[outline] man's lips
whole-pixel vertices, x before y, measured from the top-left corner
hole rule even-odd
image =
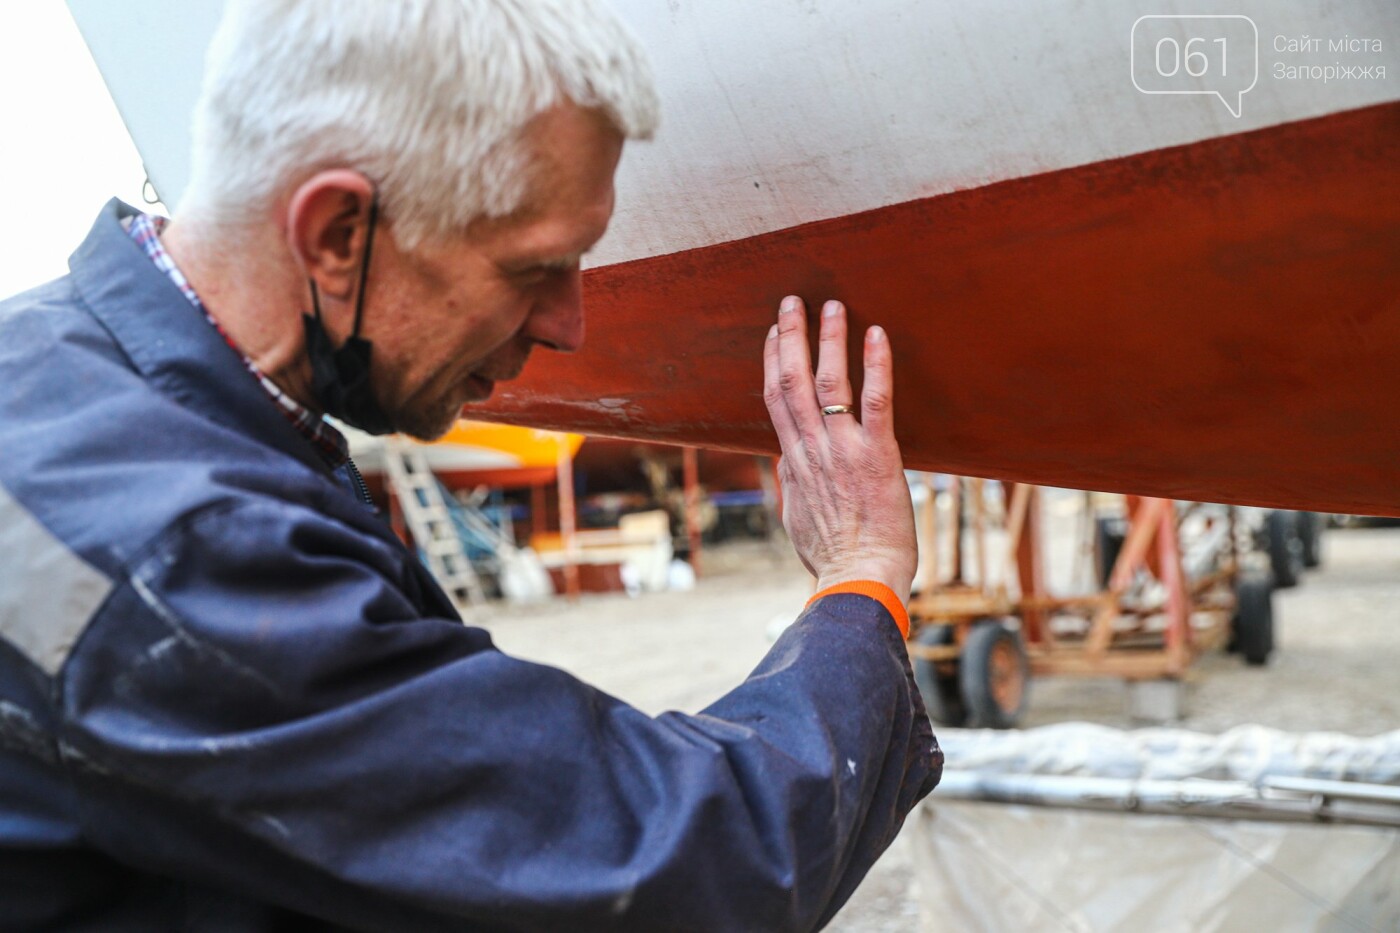
[[[472,373],[468,378],[468,385],[471,391],[471,401],[484,401],[492,394],[495,384],[494,380]]]
[[[519,377],[524,369],[528,354],[524,354],[517,360],[488,362],[483,368],[486,372],[479,371],[469,372],[466,383],[471,394],[470,401],[484,401],[489,398],[498,382],[512,380]]]

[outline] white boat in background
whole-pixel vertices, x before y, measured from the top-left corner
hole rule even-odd
[[[520,488],[550,484],[556,481],[561,458],[568,462],[577,454],[585,439],[582,435],[557,432],[493,423],[461,420],[440,440],[419,443],[427,464],[434,474],[453,489],[487,486],[506,488]],[[350,453],[360,471],[368,476],[381,475],[385,470],[385,448],[381,439],[341,425],[350,445]]]

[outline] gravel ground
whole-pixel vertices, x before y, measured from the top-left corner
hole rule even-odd
[[[668,710],[697,711],[739,682],[763,655],[769,643],[766,631],[774,620],[794,617],[811,591],[808,577],[786,548],[747,543],[707,550],[704,577],[693,592],[655,594],[632,599],[622,596],[590,596],[576,602],[496,609],[484,622],[504,651],[559,666],[652,714]],[[1248,668],[1232,655],[1210,655],[1200,660],[1189,674],[1182,728],[1214,733],[1248,722],[1294,731],[1337,731],[1366,736],[1400,728],[1400,691],[1395,690],[1400,662],[1400,527],[1377,527],[1327,531],[1323,567],[1308,574],[1300,588],[1276,593],[1277,652],[1267,668]],[[890,848],[829,929],[849,933],[878,933],[934,928],[920,922],[916,873],[903,837]],[[1118,680],[1039,680],[1033,685],[1026,727],[1073,720],[1128,728],[1126,687]]]

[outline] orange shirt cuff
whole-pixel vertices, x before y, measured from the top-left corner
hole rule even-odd
[[[903,637],[907,639],[909,635],[910,622],[907,609],[889,586],[876,581],[862,580],[835,584],[816,593],[806,604],[810,606],[818,600],[829,595],[844,593],[868,596],[878,601],[891,614]]]

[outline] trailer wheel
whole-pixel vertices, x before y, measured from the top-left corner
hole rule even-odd
[[[964,644],[960,667],[960,682],[962,698],[968,713],[968,724],[975,727],[1003,729],[1014,727],[1024,710],[1028,694],[1029,666],[1026,652],[1019,631],[1010,629],[999,620],[987,618],[973,625]]]
[[[959,662],[953,664],[949,673],[939,672],[937,663],[916,656],[912,661],[914,677],[930,718],[941,724],[953,727],[961,727],[966,723],[967,715],[960,690],[958,670]],[[916,644],[928,647],[939,647],[954,644],[954,628],[949,625],[928,625],[921,628],[914,638]]]
[[[1296,524],[1302,547],[1302,563],[1305,568],[1312,569],[1320,566],[1322,558],[1322,544],[1323,516],[1315,512],[1304,511],[1297,513]]]
[[[1296,513],[1280,510],[1275,510],[1268,513],[1265,526],[1266,544],[1276,588],[1290,588],[1298,584],[1304,565],[1303,543],[1299,535]]]
[[[1232,620],[1231,639],[1233,650],[1237,651],[1249,665],[1260,666],[1266,663],[1274,647],[1274,628],[1272,602],[1272,580],[1265,573],[1241,575],[1236,584],[1236,610]]]

